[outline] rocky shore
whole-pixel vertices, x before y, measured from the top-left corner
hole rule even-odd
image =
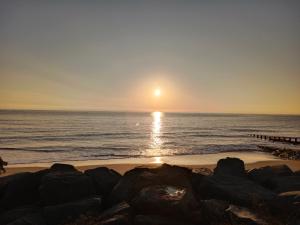
[[[275,156],[283,159],[294,160],[300,160],[300,151],[298,150],[291,149],[285,148],[280,148],[268,146],[264,146],[260,145],[258,147],[264,152],[270,153],[271,154]]]
[[[244,162],[237,158],[226,158],[219,160],[216,168],[212,171],[206,168],[196,170],[164,164],[156,168],[139,167],[126,172],[123,176],[114,170],[103,167],[88,170],[81,172],[71,165],[65,164],[54,164],[50,168],[35,172],[24,172],[0,178],[0,225],[7,225],[258,225],[300,225],[300,171],[293,172],[287,165],[273,166],[268,166],[246,171]]]

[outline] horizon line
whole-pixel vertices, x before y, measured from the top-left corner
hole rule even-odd
[[[238,115],[261,115],[280,116],[300,116],[300,114],[279,113],[249,113],[229,112],[216,112],[186,111],[178,111],[148,110],[142,110],[138,111],[132,110],[108,110],[104,109],[100,110],[96,109],[28,109],[0,108],[0,111],[43,111],[64,112],[99,112],[99,113],[103,112],[110,113],[108,112],[115,113],[147,113],[160,112],[164,113],[191,114],[217,114]]]

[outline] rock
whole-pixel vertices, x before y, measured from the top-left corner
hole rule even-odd
[[[117,215],[113,216],[113,217],[100,222],[100,223],[97,224],[102,225],[131,225],[131,223],[127,215]]]
[[[85,214],[89,212],[96,212],[101,211],[101,198],[99,197],[92,197],[94,198],[90,198],[72,202],[70,202],[58,205],[48,206],[44,207],[43,212],[43,213],[48,225],[55,225],[64,223],[75,219],[79,217],[80,215]]]
[[[204,176],[208,176],[213,175],[213,171],[211,169],[207,168],[197,168],[192,170],[193,174],[196,174]]]
[[[190,177],[192,173],[192,170],[187,168],[173,165],[164,164],[157,168],[154,168],[153,171],[154,172],[162,178],[163,178],[163,180],[161,184],[178,186],[181,187],[186,187],[191,188]]]
[[[279,197],[286,200],[287,201],[288,201],[292,204],[300,204],[300,189],[299,191],[295,191],[285,192],[279,194]]]
[[[260,202],[267,201],[273,199],[276,195],[271,191],[267,189],[262,187],[251,181],[241,177],[235,176],[215,175],[213,176],[205,177],[196,190],[203,198],[208,199],[213,198],[227,201],[230,203],[239,205],[244,206],[252,206],[257,204]]]
[[[298,176],[286,176],[282,177],[274,177],[268,180],[268,189],[269,187],[272,191],[273,190],[278,193],[294,191],[299,191],[300,189],[300,177]]]
[[[54,164],[50,167],[51,172],[77,172],[75,171],[79,172],[78,171],[74,166],[69,164],[56,163]]]
[[[6,210],[18,207],[24,205],[33,204],[39,200],[38,187],[40,183],[40,175],[38,174],[28,172],[24,172],[9,176],[5,182],[2,195],[0,201],[0,212]]]
[[[153,184],[157,184],[157,179],[158,181],[157,175],[151,172],[147,168],[146,170],[142,169],[135,169],[131,171],[130,171],[123,176],[120,180],[114,187],[108,198],[107,204],[111,206],[123,201],[129,202],[138,191],[144,187]]]
[[[191,224],[185,221],[181,221],[175,220],[169,217],[165,217],[158,215],[136,215],[134,219],[134,225],[189,225]]]
[[[263,225],[270,224],[270,220],[268,224],[263,218],[262,220],[261,216],[268,216],[261,212],[261,210],[256,208],[256,211],[246,208],[233,205],[229,205],[231,206],[227,209],[227,212],[230,218],[232,224],[259,224]],[[256,213],[258,210],[259,214],[257,213]]]
[[[294,172],[295,177],[296,176],[300,176],[300,170],[298,170]]]
[[[217,166],[214,170],[214,174],[217,175],[224,175],[241,176],[245,176],[245,169],[244,162],[241,160],[237,158],[232,158],[228,157],[224,159],[220,159],[217,164]]]
[[[291,169],[288,166],[284,165],[279,165],[275,166],[269,166],[258,168],[253,169],[250,171],[248,173],[249,178],[254,181],[264,186],[268,187],[269,183],[269,180],[274,177],[281,176],[289,176],[293,175],[293,173]]]
[[[291,217],[289,217],[287,222],[286,225],[299,225],[300,223],[300,210],[296,211],[298,212],[293,212],[295,213],[289,216]]]
[[[292,216],[289,215],[295,214],[295,212],[299,211],[300,207],[300,191],[295,191],[291,192],[288,192],[280,193],[277,198],[270,202],[267,207],[270,209],[272,214],[278,217],[279,214],[281,220],[286,220]]]
[[[263,225],[263,224],[258,223],[255,221],[251,219],[247,218],[237,217],[236,215],[232,214],[231,215],[230,223],[228,224],[235,225]]]
[[[144,214],[148,214],[171,215],[176,217],[188,216],[194,210],[199,206],[195,199],[192,192],[186,188],[177,187],[173,186],[161,185],[155,185],[153,186],[145,187],[137,194],[131,202],[131,204],[137,213]]]
[[[0,224],[3,225],[7,224],[23,217],[27,215],[32,214],[38,212],[38,208],[35,206],[25,206],[21,207],[7,211],[1,214],[0,215]]]
[[[8,224],[6,225],[47,225],[44,219],[40,213],[36,213],[32,214],[29,214],[15,221]]]
[[[94,225],[109,224],[113,225],[114,224],[118,224],[127,225],[129,220],[130,222],[131,220],[131,208],[127,203],[123,202],[117,205],[116,205],[111,208],[106,210],[99,215],[99,213],[97,213],[86,215],[82,215],[77,219],[76,220],[71,222],[70,224],[75,225],[73,224],[80,225]]]
[[[172,185],[182,187],[186,187],[191,188],[192,186],[190,180],[191,170],[181,167],[164,164],[157,168],[152,169],[146,168],[136,168],[125,173],[123,177],[120,180],[115,186],[110,195],[108,199],[108,204],[113,205],[123,201],[129,202],[142,188],[152,185]]]
[[[130,215],[132,211],[131,207],[125,202],[122,202],[108,209],[101,213],[102,214],[98,217],[99,219],[100,220],[106,220],[115,216],[116,215]]]
[[[59,204],[80,199],[94,195],[95,193],[94,187],[91,178],[85,175],[80,172],[74,171],[76,172],[51,172],[45,175],[42,179],[39,191],[43,205],[52,205]]]
[[[204,223],[209,224],[217,224],[223,222],[227,219],[228,222],[227,214],[226,210],[229,208],[229,204],[226,202],[219,200],[214,199],[210,199],[208,200],[203,200],[199,203],[201,204],[202,216],[201,216]]]
[[[86,175],[90,177],[93,181],[95,188],[97,194],[106,196],[120,180],[122,176],[120,174],[113,170],[105,167],[98,167],[98,168],[87,170],[83,173]]]

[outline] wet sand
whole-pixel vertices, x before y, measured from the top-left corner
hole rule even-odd
[[[211,154],[199,155],[177,156],[158,157],[140,158],[117,159],[101,160],[73,161],[65,161],[59,163],[66,163],[74,165],[77,168],[82,171],[93,168],[104,166],[115,170],[122,174],[131,169],[137,167],[141,166],[150,167],[154,167],[158,166],[163,163],[188,167],[193,169],[206,167],[207,168],[214,169],[218,160],[222,158],[231,157],[236,157],[242,159],[246,165],[246,169],[250,169],[257,168],[269,165],[277,165],[284,164],[288,165],[291,169],[295,171],[300,170],[300,161],[292,160],[283,160],[266,153],[258,152],[228,152],[224,153]],[[48,163],[17,164],[15,165],[10,165],[6,168],[7,172],[0,174],[0,176],[4,176],[9,175],[16,173],[23,172],[32,172],[40,170],[51,166],[54,162]]]

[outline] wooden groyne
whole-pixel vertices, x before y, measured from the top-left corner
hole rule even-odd
[[[253,137],[266,140],[276,142],[280,142],[292,144],[300,144],[300,137],[292,137],[276,136],[263,135],[257,134],[250,134],[251,137]]]

